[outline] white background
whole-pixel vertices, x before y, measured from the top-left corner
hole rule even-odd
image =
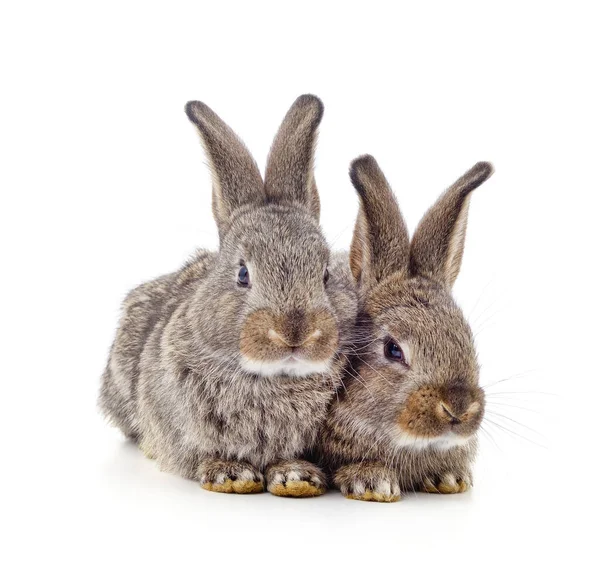
[[[0,143],[2,347],[1,419],[2,452],[0,577],[3,583],[368,583],[483,583],[598,582],[598,394],[598,233],[600,94],[598,86],[599,20],[592,2],[356,2],[307,2],[168,2],[5,2],[0,11]],[[192,482],[162,473],[101,420],[94,403],[123,294],[138,283],[177,268],[197,246],[216,247],[217,236],[210,212],[210,182],[198,136],[182,111],[185,101],[198,98],[212,107],[241,135],[263,168],[273,135],[292,100],[306,91],[320,95],[326,107],[316,159],[324,229],[334,248],[348,247],[358,202],[346,174],[350,160],[365,151],[375,155],[395,190],[410,228],[444,188],[478,160],[492,160],[497,172],[472,198],[464,264],[454,292],[475,330],[484,384],[489,385],[489,414],[472,492],[458,496],[408,495],[395,505],[348,502],[335,491],[315,500],[291,501],[264,495],[230,496],[205,492]]]

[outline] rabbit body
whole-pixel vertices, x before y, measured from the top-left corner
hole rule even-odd
[[[471,466],[477,450],[477,432],[485,410],[485,396],[479,385],[479,371],[472,333],[461,311],[452,298],[450,291],[459,270],[463,250],[469,194],[492,174],[491,164],[479,163],[446,191],[424,217],[411,240],[392,192],[374,158],[365,156],[355,160],[351,168],[351,178],[359,194],[361,205],[350,253],[350,264],[360,292],[356,337],[357,343],[343,389],[326,419],[319,442],[320,461],[329,471],[336,486],[349,498],[372,501],[396,501],[406,489],[455,494],[464,491],[472,484]]]
[[[358,303],[346,258],[331,255],[318,224],[319,204],[312,168],[312,156],[323,105],[313,96],[301,96],[290,109],[275,139],[263,181],[255,163],[237,136],[204,103],[189,102],[186,113],[198,128],[213,170],[213,211],[219,230],[219,252],[200,251],[178,271],[137,287],[127,297],[102,384],[99,404],[105,415],[164,469],[201,482],[207,490],[246,493],[262,491],[266,474],[267,488],[276,495],[309,496],[322,494],[327,480],[314,464],[298,459],[315,445],[318,430],[339,385],[346,362],[344,347],[352,335]]]
[[[196,478],[201,461],[208,458],[247,461],[259,471],[274,461],[297,458],[314,445],[318,431],[339,385],[345,362],[343,355],[338,355],[328,373],[306,378],[284,376],[268,377],[242,371],[233,359],[215,360],[214,354],[223,340],[211,345],[210,338],[228,334],[220,330],[219,311],[227,311],[227,301],[212,294],[211,272],[218,263],[218,254],[200,250],[181,270],[141,285],[129,293],[123,304],[123,314],[103,378],[101,407],[127,436],[137,441],[148,456],[157,459],[162,468],[191,479]],[[345,255],[339,255],[330,262],[330,286],[339,312],[349,314],[343,324],[349,337],[353,323],[353,294],[346,291],[346,284],[351,277]]]

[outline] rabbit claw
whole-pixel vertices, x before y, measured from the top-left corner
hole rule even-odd
[[[396,502],[402,497],[398,480],[392,472],[384,467],[370,464],[352,464],[338,470],[335,477],[335,483],[345,497],[353,500],[383,502]]]
[[[433,480],[427,477],[423,483],[422,490],[428,493],[453,494],[466,492],[470,486],[469,482],[457,477],[451,473],[446,473],[438,479]]]
[[[372,487],[366,487],[363,482],[357,481],[346,490],[342,490],[345,497],[349,499],[362,501],[389,502],[395,502],[400,500],[400,491],[399,486],[386,480],[383,480]]]

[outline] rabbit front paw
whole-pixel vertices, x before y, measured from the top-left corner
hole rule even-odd
[[[326,479],[324,473],[314,464],[301,460],[293,460],[287,461],[279,462],[268,467],[266,473],[268,491],[274,495],[285,497],[312,497],[322,495],[326,490]]]
[[[401,496],[400,488],[397,476],[393,471],[381,465],[375,464],[364,464],[360,463],[343,466],[335,473],[334,482],[346,498],[356,500],[382,502],[397,502]]]
[[[426,478],[420,490],[429,493],[451,494],[462,493],[466,491],[470,488],[470,480],[459,477],[453,473],[445,473],[438,477]]]
[[[223,493],[233,493],[242,494],[259,493],[264,491],[264,480],[262,474],[248,463],[213,459],[202,461],[198,469],[197,476],[202,488],[211,491]]]

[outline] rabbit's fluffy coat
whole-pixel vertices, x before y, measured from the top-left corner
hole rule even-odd
[[[396,501],[402,489],[454,493],[466,490],[471,483],[471,463],[477,447],[475,434],[483,417],[485,399],[477,381],[479,373],[471,331],[460,310],[452,299],[450,291],[459,270],[463,251],[469,194],[492,174],[491,164],[479,163],[453,185],[424,216],[411,241],[405,224],[390,187],[374,158],[365,155],[352,163],[351,178],[359,194],[361,206],[351,249],[350,263],[361,292],[357,334],[358,346],[344,389],[333,404],[322,431],[320,446],[321,461],[332,473],[335,485],[348,497],[361,500]]]
[[[189,102],[186,113],[199,129],[213,172],[213,211],[219,229],[220,247],[218,252],[201,251],[180,270],[139,286],[128,295],[103,380],[99,404],[106,416],[165,469],[200,481],[208,490],[245,493],[262,491],[265,472],[269,490],[278,495],[305,496],[323,493],[326,479],[316,465],[296,459],[315,445],[318,430],[339,385],[346,359],[341,350],[353,332],[357,303],[346,258],[331,257],[318,224],[319,202],[312,167],[317,128],[322,115],[322,104],[313,96],[300,96],[286,116],[271,149],[264,183],[253,159],[237,136],[204,103]],[[241,265],[249,267],[250,285],[241,287],[236,279]],[[324,282],[326,268],[330,278]]]
[[[219,252],[200,251],[178,271],[138,286],[127,297],[105,372],[99,402],[104,414],[164,469],[198,481],[208,490],[251,494],[266,489],[280,496],[313,496],[325,492],[326,475],[315,463],[297,459],[312,452],[347,498],[395,502],[403,489],[456,494],[471,485],[471,464],[477,448],[476,433],[486,408],[471,331],[450,293],[461,265],[470,193],[492,174],[491,164],[479,163],[449,188],[425,215],[412,239],[385,177],[371,156],[360,157],[351,165],[351,177],[361,203],[350,254],[331,256],[318,224],[319,199],[313,173],[313,153],[323,105],[315,96],[301,96],[287,113],[271,148],[264,182],[246,147],[212,110],[200,102],[190,102],[185,110],[200,132],[213,173],[213,212],[219,231]]]

